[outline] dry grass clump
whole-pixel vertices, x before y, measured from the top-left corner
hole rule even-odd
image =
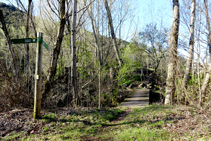
[[[194,138],[194,137],[197,138],[210,137],[211,135],[211,114],[211,110],[200,110],[199,108],[193,107],[180,106],[180,107],[173,109],[172,114],[171,116],[169,115],[168,114],[168,118],[171,117],[172,115],[172,122],[168,123],[166,127],[164,128],[168,131],[172,133],[176,133],[176,135],[182,135],[185,137],[189,137],[187,136]],[[179,118],[174,118],[176,117],[181,117]]]
[[[28,97],[28,96],[23,83],[22,83],[18,80],[15,78],[9,78],[11,79],[7,79],[1,83],[0,93],[0,97],[3,99],[3,103],[10,106],[23,105],[26,101]]]
[[[29,89],[27,89],[26,84],[24,80],[24,78],[18,78],[15,76],[9,76],[9,72],[7,70],[5,66],[3,66],[0,62],[0,68],[1,72],[0,75],[1,75],[0,80],[0,112],[15,107],[25,107],[32,104],[30,104],[32,100],[30,100]]]

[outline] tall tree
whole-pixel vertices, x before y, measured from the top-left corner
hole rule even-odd
[[[108,1],[107,0],[103,0],[104,2],[105,8],[107,12],[107,16],[108,22],[110,29],[111,35],[112,37],[114,50],[119,64],[120,69],[122,64],[120,57],[119,58],[119,53],[117,45],[116,37],[113,25],[112,15],[111,14],[110,9],[108,5]]]
[[[73,102],[76,107],[77,101],[78,92],[77,81],[77,68],[76,63],[77,59],[76,52],[76,29],[77,13],[77,0],[73,0],[73,9],[72,22],[72,26],[71,31],[72,29],[71,44],[71,49],[72,57],[71,72],[71,78],[73,90]]]
[[[25,37],[28,38],[29,38],[29,27],[30,25],[29,22],[30,24],[29,20],[33,18],[30,17],[32,16],[31,13],[32,7],[31,9],[32,4],[32,0],[28,0],[28,9],[25,8],[21,0],[18,0],[17,3],[21,5],[22,9],[25,9],[23,10],[27,13],[26,16],[25,31]],[[25,73],[29,74],[26,76],[28,77],[27,80],[28,80],[30,72],[29,56],[29,44],[26,44],[26,49],[25,47],[26,51],[26,56],[25,61],[26,59],[25,69],[26,67]]]
[[[198,30],[197,35],[197,41],[198,51],[197,66],[198,81],[199,93],[199,101],[198,106],[202,108],[202,102],[201,87],[201,82],[200,78],[201,80],[200,75],[200,56],[201,48],[200,44],[201,46],[200,41],[200,37],[201,27],[201,23],[198,23],[197,25],[198,29],[197,32]],[[201,21],[201,19],[202,11],[200,10],[198,18],[199,21]],[[201,5],[201,3],[199,3],[199,8]]]
[[[210,57],[210,62],[209,67],[207,72],[206,70],[206,74],[202,84],[201,91],[201,95],[203,96],[206,92],[207,86],[210,80],[211,63],[211,36],[210,21],[209,12],[207,2],[207,0],[204,0],[205,13],[207,26],[208,34],[208,45]]]
[[[175,67],[177,67],[177,55],[178,39],[179,29],[180,17],[179,4],[179,0],[173,0],[173,21],[171,29],[170,37],[169,41],[170,59],[170,61],[168,65],[168,72],[166,83],[167,84],[166,89],[165,104],[173,104],[175,90],[176,88],[175,84],[176,76],[176,71]]]
[[[101,86],[100,88],[101,84],[101,74],[102,60],[100,48],[99,41],[99,15],[100,17],[99,12],[99,0],[98,3],[97,12],[98,18],[98,22],[97,20],[98,25],[96,27],[94,23],[96,22],[94,18],[93,12],[92,8],[90,11],[88,8],[87,12],[88,10],[88,14],[90,18],[93,32],[93,34],[95,41],[96,53],[97,51],[96,56],[97,58],[98,56],[99,70],[99,86],[98,84],[99,88],[98,86],[99,90],[99,100],[98,107],[100,110],[101,102]],[[97,28],[98,26],[98,30]]]
[[[27,38],[29,38],[29,21],[31,14],[30,15],[31,11],[31,8],[32,0],[28,0],[28,4],[27,17],[26,25],[25,29],[26,33],[25,31],[26,37]],[[30,63],[29,58],[29,44],[26,44],[26,65],[27,71],[26,71],[28,75],[26,76],[28,77],[27,80],[29,83],[30,71],[30,65],[29,61]]]
[[[58,33],[55,47],[53,51],[53,59],[50,70],[50,73],[44,84],[44,88],[42,94],[42,98],[45,99],[47,94],[49,93],[53,85],[54,79],[56,72],[58,57],[60,53],[62,43],[64,34],[65,25],[66,21],[65,10],[65,0],[60,0],[59,3],[60,15],[59,19],[60,18]]]
[[[192,0],[191,13],[190,31],[189,47],[188,59],[186,63],[186,71],[184,77],[184,85],[187,90],[189,80],[190,78],[190,74],[193,60],[194,46],[194,32],[195,16],[195,11],[196,7],[195,0]]]

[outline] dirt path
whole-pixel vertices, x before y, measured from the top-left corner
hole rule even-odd
[[[121,107],[141,107],[145,106],[149,104],[149,89],[136,89],[136,90],[132,92],[130,96],[123,101],[125,102],[123,102],[118,106]]]

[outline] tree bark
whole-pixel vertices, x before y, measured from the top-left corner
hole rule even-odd
[[[190,78],[190,74],[193,60],[194,46],[194,33],[195,17],[195,8],[196,10],[195,0],[192,0],[191,15],[190,30],[190,35],[189,46],[189,50],[188,59],[186,65],[186,71],[184,77],[184,86],[187,90],[189,80]]]
[[[10,50],[12,56],[13,64],[15,71],[17,77],[19,77],[19,72],[18,67],[16,62],[16,58],[17,59],[15,54],[14,51],[13,47],[12,46],[10,37],[5,23],[3,13],[1,9],[0,12],[0,21],[2,24],[2,29],[6,37],[7,42],[9,46],[9,50]]]
[[[32,0],[28,0],[28,6],[27,15],[26,28],[26,32],[25,35],[26,33],[26,38],[29,38],[29,26],[30,12],[31,8]],[[26,71],[28,79],[27,77],[27,82],[29,79],[30,71],[29,56],[29,44],[26,44],[26,65],[27,71]]]
[[[104,4],[107,12],[107,16],[110,29],[113,42],[113,45],[116,56],[119,64],[120,69],[122,64],[120,57],[119,56],[119,52],[117,46],[116,37],[113,25],[112,15],[111,14],[110,9],[108,5],[108,1],[106,0],[104,0]]]
[[[56,42],[56,46],[53,51],[53,59],[50,70],[50,73],[48,77],[45,81],[44,84],[44,88],[42,94],[42,96],[43,100],[44,100],[49,92],[50,92],[53,85],[54,79],[56,73],[57,63],[60,52],[63,39],[65,26],[66,18],[64,17],[65,13],[65,0],[61,0],[60,3],[60,24],[57,38]]]
[[[177,65],[177,49],[178,43],[179,25],[180,21],[179,0],[173,0],[173,23],[171,29],[169,44],[170,54],[170,61],[168,65],[168,73],[166,83],[167,84],[166,88],[165,105],[169,104],[173,104],[174,96],[176,87],[175,85],[176,71],[175,69]]]
[[[77,60],[76,51],[76,28],[77,12],[77,0],[74,0],[73,3],[73,8],[72,23],[72,29],[71,44],[72,61],[71,68],[71,77],[73,92],[73,102],[74,106],[77,106],[77,98],[78,94],[77,79],[77,73],[76,58]]]
[[[201,71],[200,66],[200,54],[201,50],[200,41],[201,25],[201,23],[199,23],[197,29],[198,27],[198,30],[197,34],[198,32],[197,36],[198,36],[197,40],[198,44],[197,42],[198,49],[198,53],[197,64],[197,69],[198,79],[198,83],[199,91],[198,89],[199,93],[198,91],[199,95],[199,101],[198,105],[201,109],[202,107],[202,101],[201,86],[201,81],[200,76],[201,74],[200,69]],[[199,19],[197,20],[201,21],[201,15],[202,11],[200,11],[199,14]],[[201,5],[201,3],[199,3],[199,8]]]
[[[207,4],[207,0],[204,0],[204,4],[206,12],[205,11],[206,16],[207,28],[209,33],[208,34],[208,45],[210,57],[210,62],[209,66],[208,71],[206,71],[205,77],[203,81],[203,83],[201,89],[201,95],[203,96],[206,92],[207,87],[209,82],[210,82],[210,78],[211,64],[211,37],[210,22],[209,13],[207,12],[209,12]]]

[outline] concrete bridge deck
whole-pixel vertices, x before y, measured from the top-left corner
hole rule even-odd
[[[119,107],[142,107],[148,105],[149,105],[149,89],[136,89],[136,90],[132,92],[130,96],[123,101],[125,102],[120,103]]]

